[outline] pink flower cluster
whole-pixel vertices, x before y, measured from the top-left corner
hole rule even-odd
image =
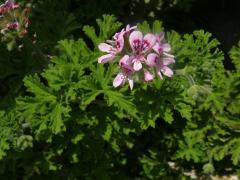
[[[19,8],[19,5],[12,0],[6,0],[4,4],[0,5],[0,15],[1,13],[3,17],[6,14],[10,13],[16,9]],[[15,17],[13,17],[11,18],[15,20],[7,23],[5,28],[0,31],[2,32],[0,33],[5,34],[6,31],[11,30],[15,30],[19,29],[20,26],[18,22],[17,22]]]
[[[162,80],[164,75],[168,77],[173,77],[173,71],[167,66],[175,62],[174,57],[170,52],[171,50],[171,46],[165,42],[164,33],[156,34],[149,33],[144,35],[141,31],[137,30],[137,26],[131,27],[128,25],[123,29],[117,33],[113,36],[113,40],[107,40],[106,43],[101,43],[98,47],[100,51],[108,53],[98,58],[98,63],[105,63],[111,61],[120,57],[119,64],[119,72],[115,78],[113,82],[113,86],[116,87],[124,85],[127,80],[131,89],[133,89],[134,83],[134,76],[138,76],[138,79],[143,73],[144,81],[147,82],[153,80],[156,73]]]
[[[16,2],[15,4],[13,0],[6,0],[8,1],[4,1],[6,2],[0,6],[0,13],[3,14],[7,13],[13,10],[18,8],[19,6]]]

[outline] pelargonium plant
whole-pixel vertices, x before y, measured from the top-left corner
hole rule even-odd
[[[112,40],[108,40],[104,43],[100,43],[98,47],[100,51],[108,53],[98,58],[98,62],[103,64],[112,61],[120,59],[118,63],[119,72],[113,81],[113,86],[116,87],[124,85],[127,80],[132,91],[134,84],[134,79],[141,79],[142,76],[145,82],[152,81],[157,74],[162,80],[164,75],[168,77],[173,77],[173,71],[167,66],[175,62],[174,57],[171,53],[171,46],[166,41],[164,37],[164,33],[156,34],[148,33],[144,34],[135,26],[131,27],[128,25],[119,32],[114,35]]]

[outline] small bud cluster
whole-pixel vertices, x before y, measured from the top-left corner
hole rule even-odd
[[[141,31],[138,30],[136,26],[132,27],[128,25],[123,29],[114,35],[112,40],[107,40],[106,43],[100,43],[98,47],[100,51],[108,53],[98,58],[98,63],[105,63],[111,61],[120,57],[119,64],[119,72],[115,78],[113,82],[113,86],[116,87],[124,85],[127,80],[132,91],[134,84],[134,76],[138,76],[138,78],[142,76],[145,82],[152,81],[156,73],[162,80],[164,75],[168,77],[173,77],[173,71],[167,66],[174,63],[175,63],[174,56],[170,54],[171,48],[170,44],[166,43],[164,37],[164,33],[155,34],[149,33],[144,35]]]
[[[5,35],[7,32],[11,32],[14,31],[18,32],[19,37],[23,37],[27,32],[28,24],[28,13],[26,9],[22,11],[18,3],[14,2],[14,0],[7,0],[1,5],[0,6],[0,12],[1,16],[0,21],[4,22],[3,24],[2,22],[1,33],[1,34]]]
[[[12,0],[7,0],[5,3],[0,6],[0,13],[3,14],[8,13],[13,10],[19,8],[19,6],[16,2],[15,4]]]

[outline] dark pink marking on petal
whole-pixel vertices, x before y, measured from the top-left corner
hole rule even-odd
[[[138,31],[134,31],[130,34],[129,38],[129,42],[132,49],[134,51],[138,53],[142,50],[142,44],[143,36],[142,32]]]

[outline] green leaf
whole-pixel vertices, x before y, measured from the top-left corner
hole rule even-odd
[[[27,87],[29,92],[33,93],[37,98],[43,99],[49,101],[56,100],[56,97],[51,93],[50,89],[45,86],[41,83],[39,78],[37,74],[33,75],[35,76],[28,76],[24,79],[24,83],[26,87]]]
[[[120,109],[123,109],[125,111],[130,115],[136,118],[138,118],[137,113],[137,111],[134,104],[130,101],[128,96],[124,96],[122,93],[115,91],[107,90],[105,91],[104,92],[104,93],[107,97],[108,103],[109,101],[109,106],[114,105],[112,104],[118,105],[116,106]]]
[[[153,33],[157,33],[156,34],[164,31],[164,28],[162,26],[162,22],[157,20],[156,19],[153,23],[153,25],[152,29]]]
[[[192,109],[191,105],[188,105],[184,103],[178,103],[175,107],[177,111],[179,111],[182,117],[188,119],[186,120],[191,120],[192,116]]]
[[[116,19],[114,16],[110,15],[103,15],[103,19],[98,19],[96,20],[99,27],[99,35],[96,34],[94,27],[88,26],[84,26],[83,29],[84,33],[91,39],[95,46],[96,48],[98,44],[110,38],[110,35],[111,37],[121,25],[121,23],[116,21]]]
[[[78,134],[73,138],[71,140],[72,143],[75,144],[76,144],[84,138],[85,134],[81,133],[79,134]]]
[[[99,35],[100,40],[102,41],[106,40],[111,36],[118,30],[121,25],[121,23],[117,21],[116,17],[115,17],[112,15],[103,15],[103,19],[98,19],[96,20],[100,30]]]
[[[232,47],[232,48],[229,53],[232,60],[238,72],[239,70],[240,72],[240,41],[237,46]]]
[[[84,94],[81,99],[82,105],[81,103],[81,107],[84,111],[85,109],[90,103],[94,101],[99,94],[103,93],[104,92],[100,90],[98,91],[92,91]]]
[[[239,155],[240,149],[240,139],[236,139],[233,144],[232,150],[231,151],[232,155],[231,159],[234,165],[238,165],[240,161],[240,153]]]
[[[1,138],[0,141],[0,160],[2,160],[4,156],[5,157],[7,155],[6,151],[10,149],[10,146],[8,142],[6,141],[9,139],[5,138]]]
[[[163,117],[166,122],[170,124],[174,121],[173,115],[173,111],[172,113],[171,109],[167,108],[164,113],[164,117]]]
[[[105,132],[102,136],[105,141],[109,141],[112,135],[112,133],[113,129],[111,124],[108,124],[106,127],[106,131]]]
[[[51,128],[54,134],[57,134],[61,132],[66,130],[66,128],[64,124],[64,121],[65,117],[68,117],[69,110],[70,109],[66,108],[60,104],[55,104],[55,106],[52,110],[51,114],[50,115],[50,120]]]
[[[138,29],[144,33],[148,33],[152,31],[151,30],[149,23],[147,21],[143,21],[145,22],[139,23],[137,25]]]
[[[84,32],[88,37],[89,38],[91,39],[95,46],[99,44],[101,41],[96,34],[95,29],[95,28],[87,25],[83,27],[83,30]]]

